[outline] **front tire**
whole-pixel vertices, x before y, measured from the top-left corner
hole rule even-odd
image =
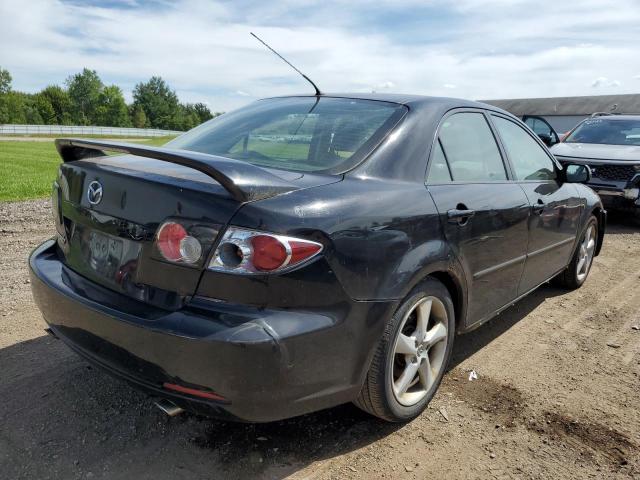
[[[556,276],[552,281],[553,285],[572,290],[581,287],[585,281],[590,271],[595,253],[598,235],[598,225],[596,217],[592,215],[589,219],[581,237],[578,245],[570,263],[565,270]]]
[[[446,370],[451,354],[455,332],[455,320],[453,304],[450,294],[443,284],[432,278],[428,278],[413,290],[402,303],[388,323],[376,351],[362,389],[354,404],[363,410],[382,419],[392,422],[405,422],[413,419],[422,413],[434,395]]]

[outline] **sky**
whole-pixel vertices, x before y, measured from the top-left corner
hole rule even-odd
[[[160,74],[184,102],[204,102],[214,111],[228,111],[263,97],[314,92],[306,82],[248,34],[254,31],[311,78],[326,92],[394,92],[478,99],[640,93],[640,0],[584,0],[577,2],[562,0],[459,0],[455,2],[435,0],[280,0],[0,0],[0,66],[11,71],[14,89],[33,93],[50,84],[63,84],[67,77],[85,67],[96,70],[105,83],[120,86],[129,102],[135,84]]]

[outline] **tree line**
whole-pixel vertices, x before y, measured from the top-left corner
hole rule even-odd
[[[146,82],[137,83],[133,91],[133,104],[126,103],[121,89],[115,85],[105,85],[95,70],[85,68],[82,72],[69,76],[63,86],[51,85],[36,93],[28,93],[12,90],[12,77],[9,71],[0,67],[0,124],[78,125],[148,128],[154,128],[172,130],[188,130],[222,113],[218,112],[212,113],[204,103],[180,103],[175,91],[159,76],[153,76]]]

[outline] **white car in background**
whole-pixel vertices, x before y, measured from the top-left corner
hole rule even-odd
[[[640,216],[640,115],[617,115],[597,114],[577,124],[561,141],[552,141],[551,151],[562,164],[585,164],[591,168],[592,178],[586,183],[599,194],[605,207],[612,210],[630,210]],[[543,135],[556,140],[558,136],[543,118],[532,117],[527,123],[544,140]],[[540,131],[541,125],[532,125],[533,118],[538,123],[541,119],[548,126],[549,133]]]

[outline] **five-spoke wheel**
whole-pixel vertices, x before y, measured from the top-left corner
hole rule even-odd
[[[448,327],[447,313],[443,303],[435,297],[430,296],[419,299],[411,309],[404,316],[394,347],[394,360],[391,365],[393,382],[393,391],[396,398],[402,405],[411,406],[422,400],[433,385],[435,379],[442,368],[445,356]]]
[[[597,250],[598,234],[598,223],[596,217],[592,215],[589,219],[583,231],[570,263],[565,269],[552,280],[552,283],[563,288],[574,289],[579,288],[585,281],[590,271]]]
[[[590,224],[584,234],[579,247],[579,258],[576,269],[576,274],[579,281],[584,281],[590,269],[592,261],[594,256],[596,244],[596,225]]]
[[[359,407],[372,414],[389,421],[407,421],[419,415],[426,407],[433,396],[445,372],[452,349],[455,329],[455,322],[453,302],[448,289],[440,282],[434,278],[427,278],[416,287],[402,302],[392,317],[387,322],[384,333],[375,353],[362,389],[355,403]]]

